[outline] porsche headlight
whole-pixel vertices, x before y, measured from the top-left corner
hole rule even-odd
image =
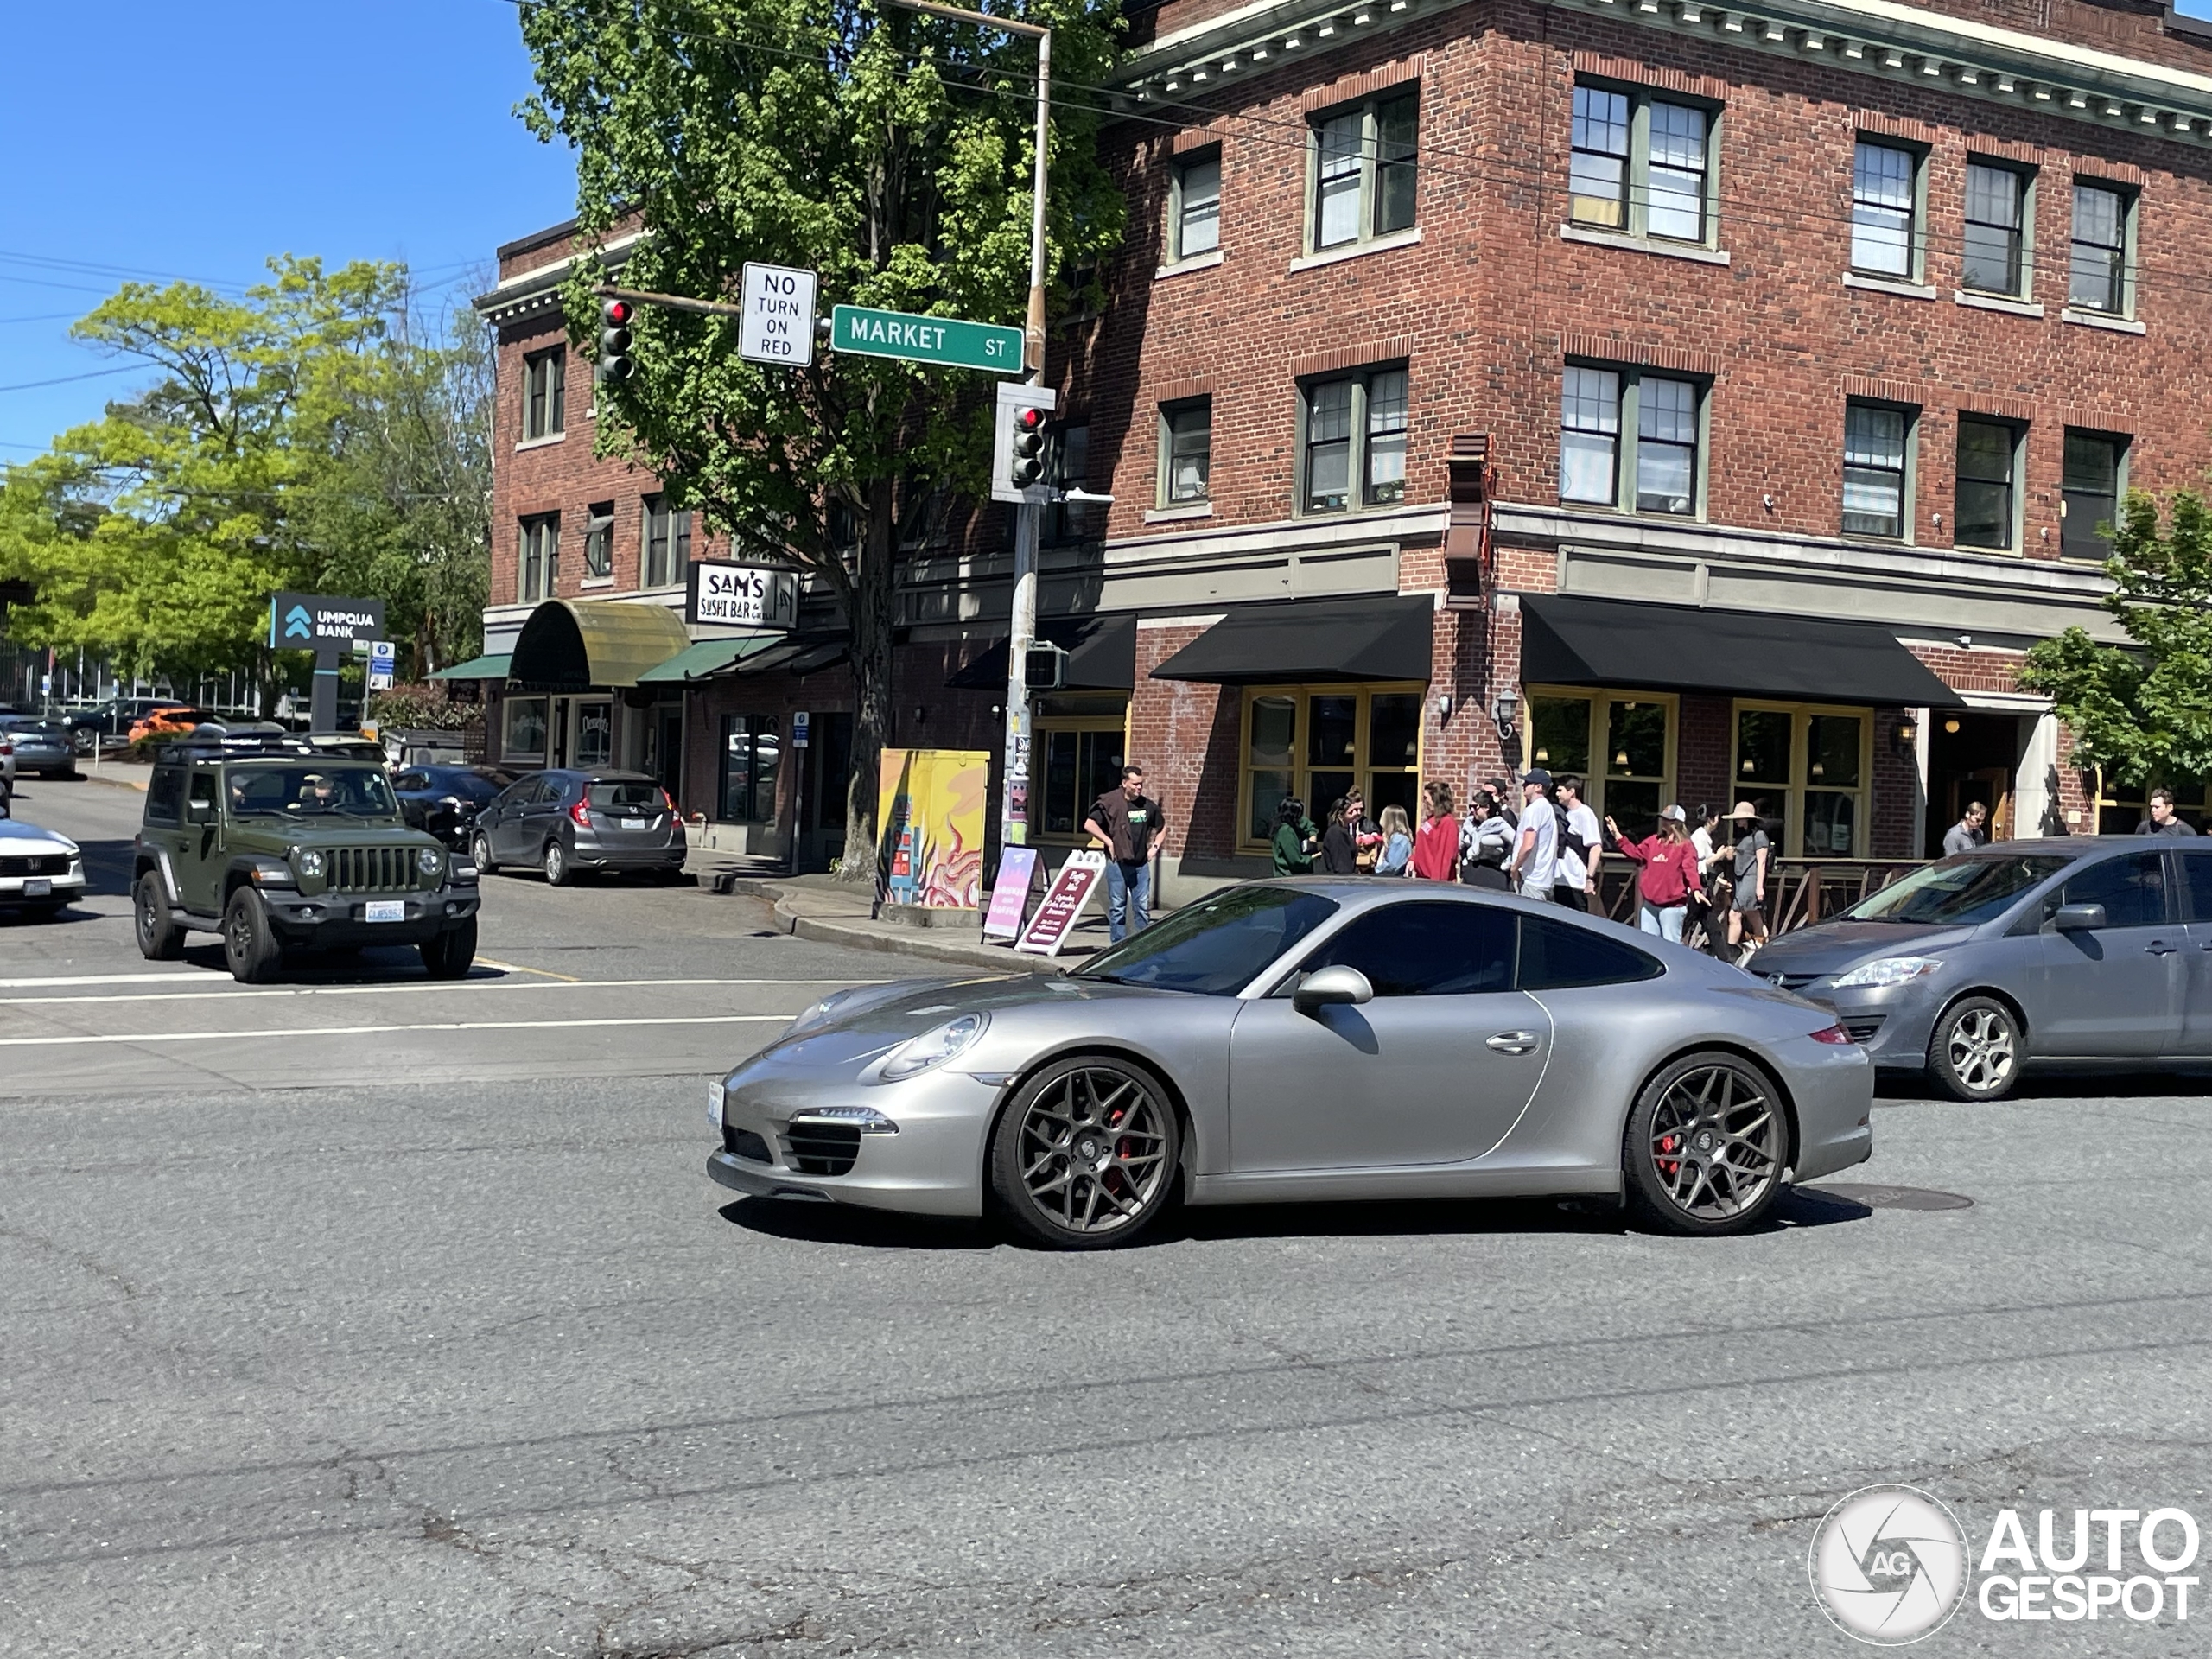
[[[1834,988],[1891,987],[1933,973],[1943,965],[1943,958],[1907,956],[1880,958],[1861,964],[1834,980]]]
[[[296,868],[301,875],[310,878],[320,878],[325,871],[325,855],[319,850],[308,849],[299,850],[296,855]]]
[[[879,1072],[879,1081],[900,1082],[950,1060],[971,1047],[987,1028],[988,1016],[978,1011],[962,1014],[926,1033],[912,1039],[893,1052]]]

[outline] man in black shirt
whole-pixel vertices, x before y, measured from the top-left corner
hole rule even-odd
[[[1164,829],[1164,816],[1158,802],[1144,793],[1144,768],[1132,763],[1122,767],[1121,787],[1104,795],[1092,807],[1083,827],[1108,850],[1107,881],[1109,940],[1117,944],[1129,932],[1143,930],[1149,924],[1150,859]]]
[[[2195,836],[2198,831],[2176,814],[2174,798],[2171,789],[2161,786],[2152,791],[2149,798],[2149,817],[2139,823],[2136,833],[2139,835],[2183,837]]]

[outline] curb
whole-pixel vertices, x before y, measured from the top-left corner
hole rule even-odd
[[[80,767],[77,775],[82,780],[143,793],[148,786],[145,783],[134,781],[128,779],[101,774],[86,768]]]
[[[791,907],[787,888],[779,881],[740,876],[731,881],[730,893],[774,901],[772,912],[777,926],[785,933],[805,940],[881,952],[912,955],[933,960],[1008,971],[1063,975],[1083,959],[1052,958],[981,945],[929,938],[925,930],[911,930],[918,936],[911,939],[891,936],[835,918],[808,916]]]

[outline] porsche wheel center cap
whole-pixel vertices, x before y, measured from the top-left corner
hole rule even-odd
[[[1086,1161],[1095,1160],[1100,1154],[1100,1144],[1095,1138],[1086,1136],[1078,1142],[1076,1148],[1078,1157]]]
[[[1709,1154],[1714,1149],[1715,1137],[1710,1128],[1700,1132],[1694,1137],[1694,1145],[1696,1150],[1702,1154]]]

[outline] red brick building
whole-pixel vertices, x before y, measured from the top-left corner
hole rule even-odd
[[[1921,856],[1967,798],[1996,803],[1999,835],[2133,827],[2139,802],[2096,799],[2046,708],[2014,678],[2026,646],[2073,622],[2107,636],[2100,533],[2124,489],[2196,486],[2211,466],[2212,276],[2212,31],[2150,3],[1796,0],[1781,11],[1672,0],[1245,4],[1179,0],[1141,16],[1107,143],[1133,209],[1103,314],[1056,330],[1052,367],[1069,424],[1063,475],[1116,499],[1090,522],[1061,511],[1043,557],[1046,630],[1077,645],[1076,685],[1039,709],[1033,790],[1042,839],[1072,843],[1082,805],[1124,753],[1145,760],[1169,812],[1168,888],[1262,870],[1266,821],[1286,791],[1319,809],[1353,780],[1375,806],[1525,763],[1586,774],[1592,802],[1629,824],[1666,802],[1758,802],[1792,858]],[[988,645],[1007,612],[1001,521],[987,514],[988,544],[914,563],[902,583],[901,740],[992,747]],[[502,434],[501,521],[614,497],[635,505],[652,483]],[[502,251],[502,421],[526,420],[531,282],[566,252],[556,232]],[[694,689],[688,760],[709,765],[734,701],[829,709],[836,670],[798,683],[772,668],[746,696]],[[520,602],[523,532],[495,554],[494,599]],[[618,512],[612,594],[638,581]]]

